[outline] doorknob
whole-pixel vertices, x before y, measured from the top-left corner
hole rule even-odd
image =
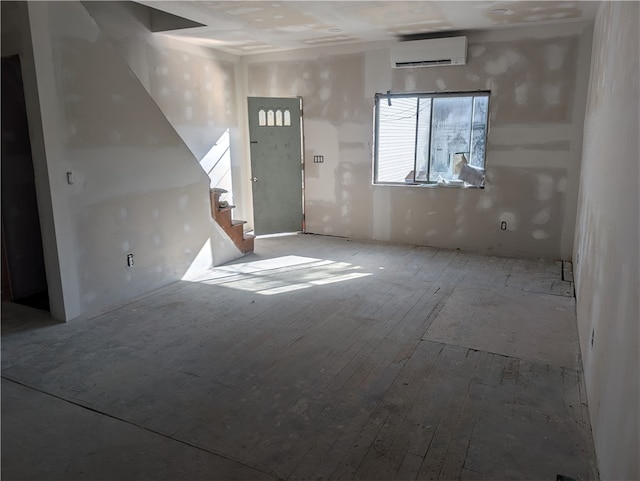
[[[250,180],[255,183],[256,182],[259,180],[255,177],[252,177]]]

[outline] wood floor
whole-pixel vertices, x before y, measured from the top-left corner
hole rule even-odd
[[[357,242],[320,236],[301,235],[256,240],[255,253],[194,279],[176,283],[135,302],[88,321],[57,324],[22,306],[3,305],[2,366],[2,479],[272,479],[293,480],[536,479],[556,480],[558,475],[576,479],[598,479],[580,364],[572,284],[562,280],[561,262],[500,258],[447,250]]]

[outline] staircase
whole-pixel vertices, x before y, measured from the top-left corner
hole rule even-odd
[[[243,233],[245,221],[232,219],[231,214],[232,210],[235,206],[223,204],[221,205],[220,196],[228,191],[221,189],[215,188],[210,190],[212,214],[214,219],[222,228],[232,240],[236,246],[243,254],[247,254],[253,252],[254,248],[254,240],[255,236],[250,234]]]

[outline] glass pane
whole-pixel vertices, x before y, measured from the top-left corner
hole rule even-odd
[[[283,114],[281,110],[277,110],[275,114],[275,125],[278,126],[283,126]]]
[[[268,110],[267,115],[267,126],[274,126],[275,122],[274,121],[274,111],[272,110]]]
[[[453,157],[457,154],[465,152],[465,157],[469,158],[472,109],[472,103],[473,97],[447,97],[433,99],[431,155],[430,181],[450,180],[457,179],[457,174],[454,174],[454,161],[458,160],[461,156]]]
[[[474,97],[474,107],[472,129],[472,139],[470,165],[484,169],[485,156],[488,113],[488,96]]]
[[[288,109],[284,111],[284,126],[291,126],[291,115],[289,110]]]
[[[429,143],[431,116],[431,98],[420,98],[418,106],[418,125],[416,155],[416,165],[417,169],[416,176],[416,180],[423,181],[428,181]]]
[[[258,125],[261,126],[265,126],[266,124],[266,113],[264,110],[260,110],[258,113]]]
[[[378,106],[379,121],[378,128],[377,174],[376,181],[381,182],[404,182],[408,175],[413,180],[412,172],[414,168],[415,153],[417,98],[393,98],[389,107],[386,98],[380,99]]]

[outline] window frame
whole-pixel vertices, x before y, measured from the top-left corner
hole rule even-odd
[[[376,93],[374,97],[374,136],[372,180],[372,185],[409,186],[436,186],[441,185],[435,180],[416,180],[417,171],[418,151],[417,147],[418,143],[419,113],[416,109],[416,137],[413,152],[413,182],[407,182],[377,181],[378,169],[380,110],[379,106],[381,101],[387,101],[397,98],[415,98],[417,106],[420,98],[431,98],[430,115],[428,146],[429,158],[427,164],[427,179],[429,179],[432,164],[431,153],[433,122],[432,118],[434,105],[433,99],[440,98],[471,97],[474,106],[474,97],[487,97],[487,116],[484,143],[483,169],[486,173],[487,149],[487,141],[490,128],[490,114],[491,94],[490,90],[475,90],[471,91],[429,92]],[[470,144],[471,148],[471,138],[473,134],[473,121],[474,113],[473,109],[471,115]],[[484,186],[474,186],[466,185],[467,188],[484,188]]]

